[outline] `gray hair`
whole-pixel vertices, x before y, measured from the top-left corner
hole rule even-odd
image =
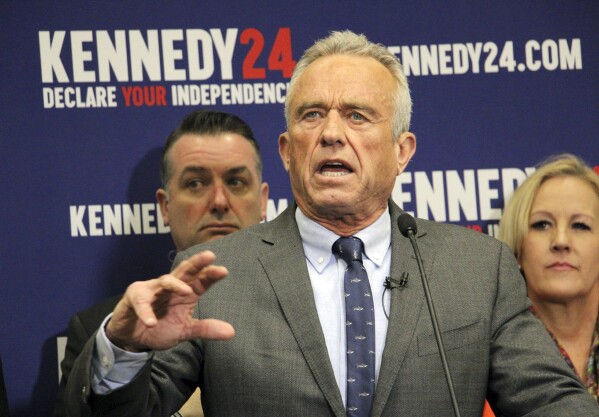
[[[296,83],[307,67],[319,58],[327,56],[340,55],[371,57],[387,68],[396,81],[397,87],[392,99],[395,110],[393,118],[393,136],[398,137],[400,133],[409,131],[412,107],[412,103],[407,79],[403,71],[403,67],[396,56],[390,52],[383,45],[370,42],[363,34],[358,34],[348,30],[344,31],[334,31],[327,37],[319,40],[304,52],[294,69],[287,92],[285,104],[285,119],[289,126],[290,114],[289,105],[293,96]]]

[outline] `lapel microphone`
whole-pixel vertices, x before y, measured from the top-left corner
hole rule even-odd
[[[455,417],[461,417],[450,372],[447,361],[441,335],[439,328],[438,321],[425,272],[424,270],[423,263],[416,240],[417,227],[415,219],[409,214],[404,212],[398,217],[397,222],[398,227],[402,235],[410,240],[417,261],[427,304],[440,356],[448,387],[454,411]]]
[[[407,287],[409,277],[409,273],[407,272],[402,272],[401,276],[399,280],[389,277],[385,277],[384,287],[391,290],[397,288],[401,290]]]

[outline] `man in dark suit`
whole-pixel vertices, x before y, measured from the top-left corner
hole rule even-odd
[[[200,110],[190,113],[167,139],[164,148],[160,171],[162,186],[156,193],[165,224],[170,225],[172,237],[178,252],[197,244],[213,240],[257,223],[265,218],[268,195],[268,185],[262,181],[262,162],[258,146],[250,127],[237,116],[217,111]],[[111,313],[123,295],[119,294],[74,315],[69,322],[65,355],[61,365],[62,375],[59,394],[54,412],[55,417],[64,416],[64,390],[75,360],[89,338],[93,335],[107,315]],[[193,416],[201,412],[199,398],[195,395],[181,414],[185,417],[191,414],[184,411],[194,410]]]
[[[425,300],[418,267],[409,243],[395,225],[402,212],[390,199],[396,176],[402,172],[415,152],[416,139],[409,129],[411,102],[407,81],[396,58],[383,47],[351,32],[334,32],[304,52],[293,73],[286,99],[287,131],[279,137],[279,152],[290,177],[295,203],[273,221],[179,253],[171,273],[150,281],[132,283],[107,323],[85,347],[74,368],[69,384],[69,409],[75,417],[88,403],[101,416],[162,416],[176,410],[199,384],[206,416],[450,416],[453,409]],[[507,416],[599,416],[599,409],[561,358],[540,323],[529,313],[525,287],[510,250],[494,238],[462,228],[418,220],[417,240],[430,283],[461,416],[480,417],[486,395],[493,406]],[[399,283],[402,276],[409,282],[386,289],[387,277]]]

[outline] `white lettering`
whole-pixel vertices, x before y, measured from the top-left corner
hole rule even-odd
[[[446,75],[453,74],[453,69],[451,66],[451,44],[442,44],[438,46],[439,55],[439,59],[440,75]]]
[[[424,45],[421,45],[420,48],[421,63],[422,69],[422,75],[425,76],[430,74],[433,75],[438,75],[439,71],[437,45],[432,45],[428,46]]]
[[[145,69],[147,75],[150,81],[161,81],[160,52],[158,34],[158,30],[147,30],[147,44],[144,40],[140,30],[129,31],[129,36],[131,63],[132,81],[144,81],[142,68]]]
[[[179,61],[183,59],[183,54],[181,49],[175,49],[175,41],[181,41],[184,39],[182,29],[172,29],[170,30],[161,30],[162,38],[163,66],[165,79],[177,81],[181,81],[186,79],[186,73],[184,69],[176,69],[176,61]]]
[[[565,70],[577,69],[578,70],[582,69],[582,60],[581,41],[578,37],[574,39],[572,39],[571,48],[568,45],[567,39],[559,39],[560,69]]]
[[[483,46],[482,42],[478,42],[474,44],[468,43],[467,45],[468,53],[470,57],[470,60],[472,64],[472,73],[480,73],[480,62],[482,51]]]
[[[464,182],[462,182],[457,171],[447,171],[446,175],[447,187],[447,194],[449,217],[449,221],[460,221],[460,207],[463,212],[466,220],[470,221],[477,220],[476,199],[476,188],[474,170],[466,170],[463,172]]]
[[[141,228],[140,207],[138,203],[132,206],[126,205],[123,206],[123,213],[124,235],[130,235],[133,230],[133,234],[141,234]]]
[[[60,56],[66,33],[65,31],[58,31],[54,32],[54,37],[50,39],[50,32],[46,31],[41,31],[38,33],[39,41],[40,55],[42,78],[42,83],[50,83],[54,82],[53,74],[56,74],[57,81],[63,83],[70,82]]]
[[[542,60],[544,68],[550,71],[556,70],[559,64],[558,51],[558,46],[556,42],[552,40],[548,39],[543,42],[541,47],[542,49]]]
[[[414,177],[415,186],[418,191],[416,198],[416,204],[417,216],[425,219],[429,219],[429,208],[433,219],[436,221],[446,221],[445,198],[445,190],[442,171],[432,171],[432,185],[425,172],[415,172]]]
[[[221,80],[229,80],[233,79],[232,60],[237,38],[238,28],[228,28],[226,32],[226,39],[223,41],[222,31],[219,29],[212,29],[210,30],[216,51],[220,61],[221,71]]]
[[[526,66],[528,70],[533,71],[538,71],[541,67],[541,62],[534,57],[534,53],[540,50],[540,44],[535,40],[529,40],[525,46]]]
[[[152,226],[152,223],[156,221],[153,213],[156,209],[156,205],[152,203],[146,203],[142,205],[142,216],[141,216],[143,223],[143,234],[156,234],[156,227]]]
[[[98,64],[99,82],[107,82],[111,81],[111,77],[110,68],[114,72],[116,80],[121,82],[125,82],[129,81],[128,71],[127,48],[126,35],[124,30],[116,30],[114,33],[115,43],[113,44],[107,31],[96,31],[97,43]]]
[[[207,31],[201,29],[187,30],[187,47],[189,55],[189,80],[205,80],[210,78],[214,72],[214,60],[212,43],[212,39],[210,35]],[[200,43],[202,47],[199,47]]]
[[[454,70],[453,68],[455,74],[464,74],[468,71],[469,67],[468,54],[469,54],[467,46],[463,44],[453,44],[453,56]]]
[[[113,207],[109,205],[103,205],[104,229],[104,234],[109,237],[114,232],[115,235],[122,235],[122,224],[121,205],[115,205],[113,210]]]
[[[42,90],[44,108],[85,108],[108,107],[117,107],[116,94],[116,86],[110,86],[106,87],[100,86],[91,86],[82,90],[83,87],[44,87]]]
[[[86,210],[86,206],[70,206],[70,215],[71,235],[72,237],[83,236],[87,236],[87,232],[84,226],[83,222],[83,218]]]
[[[420,51],[417,46],[409,47],[401,47],[402,60],[404,67],[408,76],[412,74],[416,76],[421,75],[420,55]]]
[[[517,69],[521,72],[526,70],[537,71],[542,68],[552,72],[557,69],[566,70],[582,69],[582,58],[581,43],[579,37],[570,40],[566,39],[553,40],[547,39],[541,42],[534,40],[527,41],[524,46],[525,62],[518,63],[515,58],[514,41],[506,40],[501,47],[497,42],[476,42],[430,45],[394,46],[387,46],[388,51],[399,57],[407,76],[447,75],[472,73],[476,74],[481,72],[481,62],[483,66],[482,71],[486,73],[497,73],[502,71],[513,72]]]
[[[70,206],[71,237],[83,236],[140,235],[165,234],[170,232],[170,228],[164,224],[159,205],[155,203],[145,203],[141,204],[122,204],[108,205]]]
[[[527,175],[523,170],[516,168],[505,168],[501,170],[503,191],[503,195],[504,205],[505,206],[511,197],[515,189],[526,179]]]
[[[500,208],[492,208],[491,201],[498,198],[498,190],[491,188],[490,183],[492,181],[499,180],[499,173],[498,169],[482,169],[478,171],[478,185],[480,209],[480,220],[499,220],[502,212]]]
[[[412,215],[411,209],[415,200],[416,215],[420,218],[451,222],[499,220],[502,212],[500,204],[505,205],[518,185],[536,169],[534,168],[505,168],[501,169],[483,169],[475,170],[469,169],[459,172],[455,170],[424,172],[405,172],[396,178],[395,185],[392,194],[392,199],[403,209]],[[493,184],[497,180],[501,184]],[[501,189],[502,194],[501,199],[499,193]]]
[[[93,33],[90,31],[71,31],[71,46],[72,54],[73,76],[74,82],[95,82],[96,80],[95,72],[90,70],[85,70],[85,62],[92,62],[92,54],[89,50],[84,50],[83,45],[85,43],[93,42]]]
[[[89,205],[88,208],[88,214],[89,226],[90,236],[102,236],[103,234],[102,228],[98,227],[102,220],[99,214],[102,210],[102,206],[98,205]]]
[[[288,83],[241,83],[237,84],[209,84],[187,85],[171,85],[172,106],[203,105],[209,105],[222,104],[226,105],[249,104],[263,104],[284,103],[285,99],[285,93],[288,87]]]

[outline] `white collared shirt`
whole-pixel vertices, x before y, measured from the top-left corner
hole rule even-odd
[[[346,402],[346,351],[344,273],[347,264],[341,259],[336,259],[332,252],[332,246],[339,236],[307,217],[297,207],[295,215],[302,241],[318,314],[332,366],[345,405]],[[390,310],[390,295],[387,291],[383,300],[385,278],[390,275],[391,255],[391,223],[389,211],[386,211],[371,225],[354,235],[362,240],[365,250],[363,263],[368,275],[373,298],[375,317],[375,378],[378,379],[387,330],[388,320],[384,312]]]

